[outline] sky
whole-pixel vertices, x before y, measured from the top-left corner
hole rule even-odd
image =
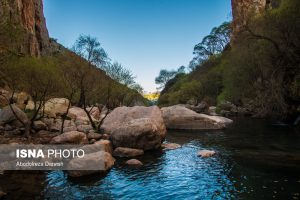
[[[193,47],[200,42],[204,36],[208,35],[212,28],[221,24],[222,22],[231,20],[231,7],[230,0],[44,0],[44,12],[50,37],[57,39],[57,41],[67,47],[71,47],[74,43],[80,34],[91,35],[98,39],[112,61],[117,61],[127,68],[131,70],[136,77],[136,81],[144,88],[146,92],[152,92],[156,91],[155,78],[161,69],[176,69],[181,65],[187,66],[193,57]]]

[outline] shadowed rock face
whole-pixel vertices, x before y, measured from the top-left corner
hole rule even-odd
[[[9,21],[16,25],[20,25],[24,30],[26,34],[25,35],[23,42],[20,46],[20,51],[23,53],[28,54],[32,56],[38,56],[46,54],[49,50],[50,43],[48,31],[46,25],[45,19],[43,11],[43,4],[42,0],[1,0],[0,5],[0,23],[7,21]]]

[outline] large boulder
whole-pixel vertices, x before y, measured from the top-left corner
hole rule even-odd
[[[57,136],[53,138],[52,139],[50,143],[53,144],[88,144],[88,140],[85,133],[80,132],[76,131],[70,131],[72,132],[67,132]]]
[[[69,103],[69,100],[65,98],[52,98],[45,103],[44,110],[45,113],[48,117],[55,118],[64,114],[65,113],[66,113]]]
[[[165,107],[161,109],[162,111],[163,117],[165,124],[168,129],[196,130],[200,130],[221,129],[225,128],[229,125],[233,121],[227,118],[216,116],[211,116],[204,114],[199,114],[183,106],[178,105],[174,105],[176,106]]]
[[[89,175],[97,173],[105,173],[109,171],[107,170],[110,170],[114,164],[115,160],[111,155],[112,154],[103,151],[99,151],[93,153],[87,154],[82,158],[75,158],[71,160],[68,164],[68,175],[72,177],[79,177],[87,175]]]
[[[23,124],[25,124],[29,123],[29,120],[26,114],[19,108],[14,104],[12,104],[11,107],[9,106],[4,107],[0,112],[0,124],[8,124],[13,126],[14,127],[23,127]],[[19,120],[20,120],[23,122],[23,123],[21,123]]]
[[[119,107],[113,110],[105,119],[101,127],[105,133],[109,134],[114,147],[126,147],[146,150],[155,149],[159,148],[164,140],[166,132],[166,130],[160,109],[156,106],[148,107],[138,106],[133,107]]]

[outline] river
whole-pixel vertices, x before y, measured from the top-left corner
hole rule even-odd
[[[65,173],[60,171],[55,171],[44,173],[10,173],[0,176],[0,185],[8,194],[5,199],[126,199],[256,199],[300,199],[300,133],[291,127],[279,125],[273,125],[269,122],[262,120],[246,118],[236,118],[233,125],[224,131],[196,131],[192,132],[184,131],[169,131],[166,140],[181,144],[182,148],[166,151],[152,151],[139,158],[145,165],[139,169],[127,168],[124,164],[125,160],[119,160],[110,172],[104,177],[96,176],[77,179],[69,179]],[[204,158],[197,157],[197,151],[207,149],[217,151],[216,157]]]

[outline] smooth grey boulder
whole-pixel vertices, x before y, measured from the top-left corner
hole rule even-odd
[[[211,116],[204,114],[200,114],[193,111],[183,106],[178,105],[174,105],[176,106],[164,107],[160,110],[162,110],[163,117],[165,124],[168,129],[189,130],[200,130],[221,129],[225,128],[234,121],[232,121],[232,120],[224,117],[216,116]]]
[[[113,110],[105,119],[101,127],[105,133],[109,135],[114,147],[125,147],[145,150],[158,149],[161,145],[165,138],[166,132],[166,128],[162,116],[160,109],[156,106],[149,107],[139,106],[133,107],[119,107]]]

